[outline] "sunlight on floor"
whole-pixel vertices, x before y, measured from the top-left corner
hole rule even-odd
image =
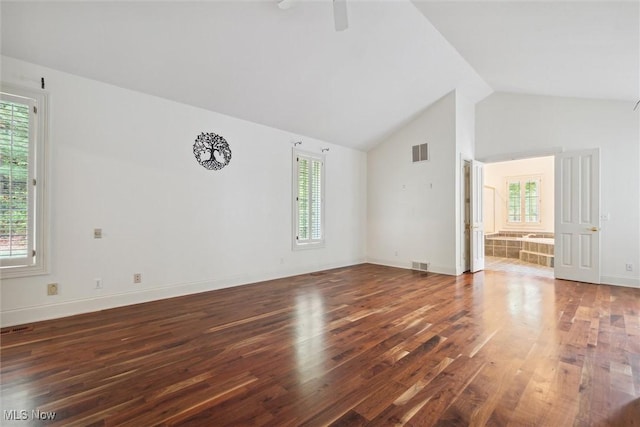
[[[547,267],[529,263],[516,259],[487,256],[485,258],[485,269],[495,271],[503,271],[516,272],[529,275],[552,278],[554,277],[554,269],[551,267]]]

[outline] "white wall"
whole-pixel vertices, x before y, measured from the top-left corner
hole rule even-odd
[[[476,110],[476,158],[487,159],[503,156],[507,153],[543,153],[560,149],[565,151],[594,148],[600,148],[601,158],[601,214],[610,214],[610,220],[601,222],[601,282],[640,287],[640,188],[640,113],[632,111],[633,103],[628,102],[566,98],[500,93],[495,93],[478,104]],[[632,263],[634,270],[630,272],[625,270],[625,263]]]
[[[455,138],[456,142],[455,165],[455,185],[454,189],[456,193],[455,199],[456,233],[455,237],[458,244],[456,247],[456,274],[461,274],[466,270],[465,265],[465,246],[464,199],[464,160],[468,161],[474,159],[475,147],[475,103],[472,102],[459,91],[455,91],[455,121],[456,133]]]
[[[494,205],[496,231],[523,230],[554,232],[554,156],[523,159],[504,162],[491,163],[485,164],[485,185],[495,188],[495,207]],[[540,223],[530,224],[525,223],[516,225],[507,222],[507,206],[508,202],[507,177],[539,176],[541,180],[540,187]]]
[[[431,271],[449,274],[456,274],[456,246],[455,242],[456,218],[455,208],[456,204],[456,128],[455,115],[456,97],[454,91],[433,104],[410,123],[368,152],[368,184],[367,191],[368,213],[367,257],[370,262],[409,268],[412,261],[429,262]],[[430,161],[412,163],[411,146],[429,142]]]
[[[8,58],[2,57],[2,81],[37,88],[43,75],[50,100],[49,183],[51,238],[49,275],[2,280],[1,295],[2,325],[9,325],[252,282],[365,261],[366,206],[366,153],[286,132]],[[326,162],[326,247],[322,249],[291,251],[291,141],[303,139],[302,149],[318,152],[324,147],[330,148]],[[226,137],[234,153],[230,165],[220,171],[208,171],[197,164],[192,152],[193,139],[202,132],[214,132]],[[46,296],[46,283],[59,282],[58,296]],[[93,228],[103,228],[103,240],[93,240]],[[142,272],[143,284],[133,285],[131,275]],[[94,278],[103,279],[103,290],[94,290]]]

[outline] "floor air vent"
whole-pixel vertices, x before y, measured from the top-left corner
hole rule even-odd
[[[412,270],[427,272],[428,270],[429,264],[427,263],[412,261]]]
[[[2,335],[13,333],[24,332],[32,331],[34,329],[33,326],[26,326],[22,325],[24,326],[20,326],[4,328],[0,331]]]

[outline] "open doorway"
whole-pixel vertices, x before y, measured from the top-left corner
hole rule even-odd
[[[484,164],[484,229],[485,269],[514,271],[553,278],[555,257],[554,238],[554,156],[548,156]]]

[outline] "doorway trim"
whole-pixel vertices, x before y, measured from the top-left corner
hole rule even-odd
[[[548,149],[535,150],[512,153],[506,153],[482,158],[478,158],[477,160],[484,163],[494,163],[515,160],[521,160],[540,157],[545,157],[554,156],[557,154],[564,152],[563,147],[552,147]]]
[[[460,169],[461,177],[460,200],[460,227],[461,231],[460,240],[461,249],[460,254],[461,259],[460,266],[462,270],[460,273],[467,272],[473,273],[484,270],[485,260],[484,237],[484,205],[483,201],[484,193],[484,163],[472,159],[468,159],[461,156]]]
[[[513,160],[519,160],[532,158],[554,156],[554,162],[556,162],[560,154],[582,151],[580,150],[565,150],[561,147],[550,147],[552,148],[511,153],[505,153],[497,155],[479,158],[480,161],[486,163],[494,163]],[[557,199],[555,204],[554,202],[554,217],[557,218],[558,212],[561,212],[561,206]],[[557,176],[554,176],[554,199],[559,190],[558,185],[559,180]],[[601,252],[599,249],[596,258],[599,265],[601,261]],[[599,201],[601,197],[599,184],[597,189],[598,193],[597,198]],[[598,283],[603,283],[601,270]],[[554,277],[557,277],[557,271],[554,263]],[[579,280],[579,278],[566,278],[569,280]],[[600,229],[598,221],[597,229]],[[554,228],[554,235],[556,234],[556,230]],[[553,227],[557,229],[557,224]]]

